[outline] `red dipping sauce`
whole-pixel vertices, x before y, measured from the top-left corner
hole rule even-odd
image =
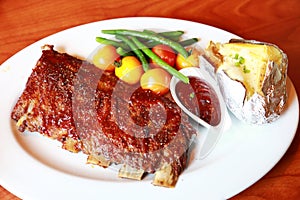
[[[180,81],[176,84],[175,91],[181,103],[191,112],[209,124],[215,126],[219,124],[221,120],[221,112],[220,103],[217,95],[214,89],[204,80],[193,76],[189,76],[189,80],[190,84],[186,84]]]

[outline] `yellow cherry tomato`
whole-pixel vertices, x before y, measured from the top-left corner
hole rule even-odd
[[[123,57],[121,61],[121,65],[120,66],[115,68],[115,75],[123,81],[129,84],[135,84],[139,82],[141,77],[144,72],[140,61],[134,56],[125,56],[127,57]]]
[[[93,57],[93,64],[99,68],[103,70],[112,71],[115,69],[115,64],[114,66],[115,59],[116,61],[119,56],[120,55],[116,52],[116,48],[114,46],[110,45],[105,45],[97,51]]]
[[[200,52],[196,50],[193,50],[190,55],[186,58],[185,58],[180,54],[177,55],[176,60],[176,69],[180,70],[181,69],[189,67],[198,67],[199,65],[199,60],[198,56],[200,55]]]
[[[145,72],[142,76],[140,82],[141,87],[144,89],[149,89],[156,93],[157,94],[162,95],[168,92],[171,78],[171,76],[168,72],[161,68],[154,68]]]

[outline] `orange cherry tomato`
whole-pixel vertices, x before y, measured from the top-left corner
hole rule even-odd
[[[119,78],[125,82],[129,84],[135,84],[139,82],[141,77],[144,72],[140,61],[134,56],[126,56],[122,58],[120,66],[115,68],[115,75]]]
[[[198,67],[199,65],[199,60],[198,55],[199,57],[200,53],[199,51],[194,49],[191,53],[187,58],[185,58],[180,54],[177,55],[176,60],[176,69],[178,70],[189,67]]]
[[[161,95],[165,94],[169,91],[169,87],[171,78],[171,76],[168,72],[161,68],[156,68],[146,71],[142,76],[140,82],[141,87],[144,89],[149,89],[156,93],[157,94]]]
[[[103,70],[112,71],[116,68],[115,67],[114,62],[121,56],[116,52],[116,48],[114,46],[110,45],[105,45],[97,51],[93,57],[93,64],[99,68]]]

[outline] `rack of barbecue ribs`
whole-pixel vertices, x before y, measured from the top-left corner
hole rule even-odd
[[[103,71],[88,62],[74,57],[66,53],[57,52],[52,45],[44,45],[41,56],[28,79],[24,90],[12,111],[11,116],[20,132],[28,131],[36,132],[61,142],[63,148],[72,152],[82,152],[87,155],[87,162],[105,167],[114,164],[120,165],[119,177],[141,180],[146,173],[154,173],[153,184],[159,186],[174,187],[179,176],[187,165],[191,146],[196,132],[190,124],[187,117],[174,102],[170,94],[160,96],[149,90],[145,90],[135,85],[128,85],[117,78],[113,72]]]

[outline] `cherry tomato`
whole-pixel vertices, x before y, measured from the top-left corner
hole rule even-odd
[[[135,84],[139,82],[141,77],[143,73],[144,72],[140,61],[134,56],[126,56],[122,58],[120,66],[115,68],[115,75],[125,82],[129,84]]]
[[[116,51],[116,49],[114,46],[110,45],[105,45],[96,52],[96,53],[93,57],[93,61],[94,65],[103,70],[112,71],[115,69],[114,61],[118,59],[119,55]]]
[[[169,86],[171,78],[171,76],[168,72],[161,68],[156,68],[146,71],[142,76],[140,82],[142,88],[145,89],[149,89],[156,93],[157,94],[162,95],[168,92],[169,90]]]
[[[175,64],[176,55],[174,51],[171,47],[170,47],[166,45],[161,44],[154,46],[152,49],[153,52],[160,57],[160,58],[171,66],[174,66]],[[149,61],[151,62],[153,67],[160,67],[152,60]]]
[[[181,69],[189,67],[195,67],[199,66],[199,60],[198,55],[199,57],[200,53],[199,51],[194,49],[191,53],[187,58],[185,58],[180,54],[177,55],[176,60],[176,69],[180,70]]]

